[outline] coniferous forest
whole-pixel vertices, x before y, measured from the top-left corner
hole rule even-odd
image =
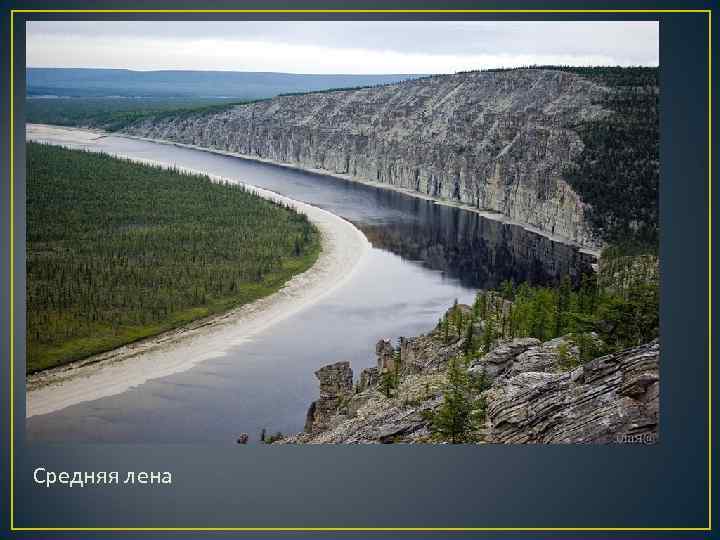
[[[320,252],[320,234],[303,214],[248,193],[242,186],[213,182],[207,177],[135,163],[106,155],[29,142],[27,146],[27,367],[28,373],[80,359],[224,310],[253,301],[280,288],[292,275],[308,269]]]

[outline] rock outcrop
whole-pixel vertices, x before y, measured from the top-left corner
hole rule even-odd
[[[486,394],[488,405],[486,443],[575,443],[656,442],[658,434],[659,390],[659,342],[654,342],[642,346],[592,360],[570,371],[557,373],[550,371],[522,371],[499,380]]]
[[[307,413],[305,427],[307,434],[320,430],[326,429],[330,426],[333,419],[353,394],[353,373],[349,362],[337,362],[337,363],[325,366],[314,373],[320,382],[320,398],[311,404]]]
[[[499,344],[469,366],[468,371],[485,374],[491,386],[481,394],[486,404],[484,425],[476,433],[479,442],[501,444],[526,443],[655,443],[658,438],[659,406],[659,362],[660,346],[658,341],[597,358],[583,364],[579,363],[578,350],[569,335],[543,342],[533,338],[516,339]],[[312,405],[314,422],[306,433],[287,438],[281,443],[415,443],[432,442],[428,416],[442,404],[449,360],[461,352],[464,340],[459,338],[447,344],[437,330],[431,334],[402,340],[396,360],[402,377],[392,395],[388,397],[365,375],[354,392],[348,382],[352,376],[348,363],[333,364],[316,372],[321,381],[321,398]],[[386,341],[378,344],[378,353],[390,356]],[[378,368],[369,368],[376,376]]]
[[[219,110],[146,118],[124,128],[125,133],[219,150],[342,175],[350,179],[373,182],[502,214],[510,219],[582,245],[596,247],[600,242],[588,224],[585,204],[569,184],[564,174],[583,151],[584,144],[575,126],[614,114],[602,105],[614,90],[597,78],[590,78],[565,70],[541,69],[475,72],[433,76],[379,87],[285,96]]]
[[[519,355],[527,350],[540,344],[539,340],[535,338],[518,338],[500,345],[485,355],[479,360],[471,365],[470,371],[476,373],[482,373],[492,380],[496,378],[499,374],[506,370],[509,365],[514,362]]]

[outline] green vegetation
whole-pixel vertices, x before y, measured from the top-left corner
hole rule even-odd
[[[121,130],[134,122],[150,118],[163,118],[176,115],[182,117],[194,114],[202,114],[223,111],[237,104],[246,103],[235,99],[207,98],[121,98],[96,97],[72,98],[34,98],[26,100],[26,122],[71,126],[91,127],[111,131]]]
[[[573,188],[591,208],[588,217],[593,227],[605,241],[615,244],[624,244],[624,249],[652,253],[657,251],[659,223],[658,218],[659,162],[659,69],[653,68],[567,68],[572,71],[613,88],[599,104],[611,113],[600,118],[586,121],[571,127],[579,133],[584,145],[584,149],[575,165],[567,168],[563,173]]]
[[[596,276],[587,276],[578,290],[572,290],[567,279],[555,287],[533,287],[523,284],[507,299],[513,301],[500,315],[501,338],[534,337],[544,341],[567,334],[574,334],[582,361],[591,359],[597,355],[643,344],[657,337],[659,333],[659,283],[655,281],[638,279],[622,292],[600,288]],[[594,340],[590,343],[588,336],[594,333],[603,341],[605,347],[596,350]]]
[[[262,428],[260,436],[260,442],[266,444],[272,444],[283,439],[284,435],[279,431],[271,435],[267,435],[267,432],[265,428]]]
[[[354,91],[358,90],[379,88],[396,84],[403,81],[394,81],[392,82],[384,82],[375,84],[343,87],[336,87],[324,89],[302,91],[290,92],[285,92],[277,95],[281,97],[298,96],[313,94],[318,94],[333,93],[347,91]],[[416,77],[416,79],[421,79],[426,77]]]
[[[384,369],[380,374],[378,388],[387,398],[391,397],[398,387],[400,382],[401,376],[400,370],[401,364],[401,357],[400,348],[394,350],[393,355],[393,369]]]
[[[474,442],[484,421],[486,405],[482,393],[488,386],[484,376],[475,374],[467,369],[473,360],[489,352],[501,341],[531,336],[545,341],[568,335],[568,340],[558,344],[559,365],[566,371],[600,356],[649,342],[659,336],[659,277],[656,256],[628,256],[622,248],[611,248],[604,253],[599,274],[585,275],[576,288],[567,277],[555,286],[534,286],[524,283],[518,286],[506,280],[496,291],[479,291],[471,308],[456,303],[440,320],[435,330],[435,336],[445,344],[458,343],[462,352],[449,361],[447,373],[447,382],[443,389],[443,402],[436,410],[425,413],[433,436],[437,440],[455,443]]]
[[[576,165],[566,170],[565,174],[571,185],[591,208],[588,216],[592,225],[602,238],[610,242],[621,242],[647,246],[650,251],[656,250],[658,238],[658,225],[659,153],[658,100],[657,86],[630,86],[616,89],[602,105],[614,113],[603,118],[582,123],[576,129],[582,138],[585,147]]]
[[[577,161],[563,170],[563,175],[585,203],[589,203],[588,217],[591,224],[602,240],[615,244],[622,243],[631,245],[645,253],[657,252],[659,220],[658,216],[659,164],[659,67],[586,67],[538,65],[506,69],[490,69],[485,71],[496,72],[545,69],[573,73],[610,89],[598,104],[610,114],[568,126],[580,135],[584,148]]]
[[[32,372],[86,357],[252,301],[278,290],[292,275],[310,268],[320,251],[319,234],[304,215],[246,192],[242,186],[212,182],[209,178],[134,163],[105,155],[65,149],[60,147],[31,143],[27,144],[27,370]]]
[[[529,65],[509,68],[491,68],[478,70],[462,71],[457,73],[504,72],[509,72],[521,70],[548,70],[568,72],[587,78],[612,87],[625,86],[644,86],[653,85],[658,86],[658,67],[634,66],[581,66],[559,65]]]
[[[488,386],[485,377],[481,375],[476,375],[468,371],[468,356],[452,358],[448,364],[447,381],[443,388],[443,404],[436,410],[426,412],[426,418],[429,422],[430,428],[434,438],[454,444],[475,442],[474,432],[484,423],[486,404],[481,394]]]
[[[476,297],[469,325],[475,324],[476,319],[483,321],[483,332],[480,340],[465,346],[469,354],[475,355],[487,352],[500,340],[534,336],[543,341],[570,334],[579,350],[580,361],[584,362],[600,355],[645,343],[659,336],[659,285],[656,260],[638,266],[636,259],[634,264],[614,265],[607,261],[603,264],[612,269],[614,286],[608,286],[609,276],[585,275],[579,288],[573,288],[569,279],[565,278],[559,285],[550,287],[532,286],[524,283],[517,287],[507,281],[496,291],[480,291]],[[451,313],[447,320],[458,321]]]

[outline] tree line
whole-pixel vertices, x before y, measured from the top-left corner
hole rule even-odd
[[[613,276],[585,275],[579,286],[574,287],[569,278],[564,278],[556,287],[534,286],[506,281],[496,290],[478,292],[471,309],[455,304],[438,322],[434,335],[448,345],[463,339],[461,353],[449,361],[442,403],[436,410],[424,413],[432,433],[437,440],[455,443],[474,442],[485,421],[486,402],[482,393],[490,386],[483,373],[473,373],[467,369],[474,360],[489,352],[501,341],[524,337],[533,337],[546,341],[561,336],[568,336],[568,340],[557,347],[559,366],[569,369],[600,356],[652,341],[659,336],[659,278],[654,264],[636,260],[629,263],[625,257],[609,265]],[[576,352],[570,352],[570,345],[575,345]]]
[[[27,143],[27,367],[30,372],[75,360],[251,301],[277,290],[289,277],[310,267],[320,253],[320,234],[304,215],[290,208],[261,199],[238,185],[213,182],[210,178],[131,162],[100,154],[35,143]]]

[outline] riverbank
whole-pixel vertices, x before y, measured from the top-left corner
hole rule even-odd
[[[433,202],[433,203],[456,208],[475,213],[485,218],[503,223],[520,227],[532,233],[576,248],[581,252],[599,259],[603,246],[582,246],[567,238],[549,233],[531,225],[513,220],[501,213],[482,209],[459,202],[436,198],[416,191],[384,183],[361,178],[346,174],[332,172],[324,169],[310,168],[251,155],[215,149],[163,139],[155,139],[128,134],[121,131],[111,132],[88,128],[60,128],[69,130],[82,131],[88,131],[94,133],[99,137],[110,135],[186,148],[258,162],[330,177],[382,189],[398,192],[416,198]],[[56,128],[59,126],[54,126],[39,124],[27,124],[28,127]]]
[[[551,324],[534,335],[516,331],[546,309],[538,308],[532,314],[527,308],[538,303],[521,297],[506,298],[495,292],[480,292],[473,305],[456,304],[447,311],[439,324],[423,335],[400,338],[397,348],[389,338],[376,343],[376,366],[362,369],[356,383],[350,361],[330,363],[314,371],[320,387],[319,397],[309,405],[303,432],[270,441],[279,444],[388,444],[392,443],[597,444],[639,442],[650,444],[658,441],[659,426],[660,346],[657,326],[619,343],[614,332],[577,332],[572,323]],[[644,302],[646,312],[635,316],[629,327],[658,314],[655,302]],[[581,312],[558,314],[559,321],[577,319]],[[622,304],[622,300],[601,295],[596,301]],[[577,306],[578,292],[570,292],[571,305]],[[506,324],[513,319],[520,325]],[[559,288],[552,293],[559,298]]]
[[[359,230],[347,221],[327,211],[285,197],[271,191],[243,183],[252,192],[266,199],[291,206],[306,215],[321,232],[322,250],[318,260],[312,268],[290,279],[281,290],[269,296],[222,314],[195,321],[187,325],[84,360],[38,373],[27,378],[27,417],[44,414],[86,401],[121,393],[146,381],[186,370],[204,360],[218,355],[276,323],[301,311],[343,285],[357,269],[370,247],[369,242]],[[50,126],[28,125],[26,135],[29,140],[93,149],[93,141],[106,134],[102,132]],[[174,165],[148,159],[133,159],[133,161],[169,167]],[[185,172],[201,174],[205,172],[186,168],[178,168]],[[209,176],[216,181],[226,181],[219,176]],[[114,156],[130,158],[119,153]]]

